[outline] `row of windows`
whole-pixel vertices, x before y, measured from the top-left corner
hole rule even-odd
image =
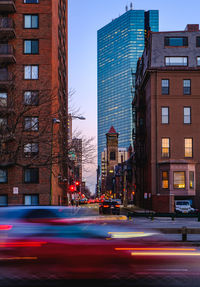
[[[186,56],[166,56],[164,60],[165,64],[165,66],[188,66],[188,57]],[[196,59],[196,65],[199,66],[200,66],[200,56],[197,56]]]
[[[188,45],[188,37],[165,37],[164,39],[164,43],[165,47],[187,47]],[[200,37],[196,37],[196,47],[200,47]]]
[[[170,158],[170,138],[162,138],[161,143],[161,157],[164,158]],[[191,138],[185,138],[184,141],[184,157],[188,158],[192,158],[193,156],[193,139]]]
[[[39,103],[39,91],[35,91],[33,90],[31,91],[24,91],[23,96],[23,101],[24,105],[37,106]],[[0,92],[0,107],[7,107],[8,105],[8,94],[5,92]]]
[[[184,171],[174,171],[173,174],[173,188],[176,189],[185,189],[186,185],[186,172]],[[167,171],[162,171],[162,188],[164,189],[168,189],[169,187],[169,172]],[[190,189],[194,189],[194,171],[189,171],[189,187]]]
[[[161,83],[162,91],[162,95],[168,95],[170,92],[170,80],[168,79],[162,79]],[[186,95],[190,95],[191,93],[191,80],[189,79],[184,79],[182,83],[183,90],[183,94]]]
[[[39,195],[37,194],[24,194],[24,205],[39,205]],[[0,206],[7,206],[8,204],[8,195],[0,195]]]
[[[169,124],[169,107],[162,107],[161,110],[161,123],[164,124]],[[186,124],[191,124],[191,107],[184,107],[183,110],[183,123]]]
[[[24,131],[39,131],[39,118],[36,116],[27,116],[29,117],[24,117],[24,122],[23,127],[24,125]],[[0,117],[0,129],[5,130],[7,128],[8,124],[8,119],[4,117]]]
[[[26,183],[39,183],[39,168],[24,168],[23,177],[23,182]],[[8,172],[7,168],[1,168],[0,171],[0,183],[8,183]]]

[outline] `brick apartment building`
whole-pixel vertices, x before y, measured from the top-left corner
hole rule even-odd
[[[66,204],[66,198],[64,181],[67,177],[67,165],[65,161],[67,154],[67,122],[68,116],[67,77],[68,73],[67,66],[67,15],[68,5],[67,0],[4,0],[0,0],[0,205],[15,204],[38,205],[49,205]]]
[[[136,77],[136,96],[133,103],[136,109],[136,139],[135,143],[136,161],[136,194],[137,204],[144,207],[163,212],[174,211],[174,200],[179,199],[189,199],[194,207],[200,208],[200,124],[200,36],[199,25],[187,25],[185,31],[160,32],[150,33],[143,55],[139,60]]]

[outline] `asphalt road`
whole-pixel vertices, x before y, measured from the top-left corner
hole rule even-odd
[[[187,241],[182,242],[182,234],[172,234],[165,232],[161,232],[161,230],[180,229],[184,226],[188,228],[199,229],[200,225],[196,218],[178,218],[174,220],[170,218],[154,218],[154,219],[143,217],[129,218],[121,216],[115,216],[107,215],[97,227],[98,232],[108,231],[108,236],[96,240],[89,237],[65,237],[59,236],[52,239],[49,232],[50,237],[45,239],[46,234],[40,238],[41,246],[34,245],[31,238],[31,248],[26,244],[18,246],[18,242],[14,241],[13,248],[2,244],[0,251],[0,287],[23,286],[42,286],[56,286],[61,287],[74,285],[89,286],[113,286],[164,287],[200,287],[200,238],[199,234],[192,234],[187,236]],[[94,216],[99,219],[98,204],[91,204],[78,207],[84,215]],[[80,230],[86,235],[93,229],[93,223],[87,221]],[[68,228],[69,236],[71,231],[76,233],[79,229],[79,225],[75,225],[75,230],[72,223]],[[111,230],[109,224],[110,219],[116,227]],[[123,231],[123,226],[127,226],[127,230]],[[63,233],[62,226],[59,232]],[[49,228],[51,233],[52,227]]]

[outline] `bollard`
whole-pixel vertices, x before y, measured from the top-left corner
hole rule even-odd
[[[175,218],[175,215],[173,213],[171,217],[172,219],[173,222]]]
[[[182,241],[185,241],[183,242],[187,241],[187,229],[184,225],[184,227],[182,227]]]
[[[152,213],[151,218],[152,222],[154,219],[154,214]]]

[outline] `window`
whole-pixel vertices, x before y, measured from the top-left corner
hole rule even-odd
[[[24,130],[34,131],[38,131],[39,127],[39,122],[38,117],[25,117],[24,122]]]
[[[186,95],[190,95],[191,93],[191,80],[183,80],[183,94]]]
[[[39,205],[39,196],[38,194],[36,195],[24,195],[24,204],[27,205]]]
[[[188,46],[188,38],[186,37],[165,37],[164,40],[165,46],[180,47],[184,46]]]
[[[188,62],[188,61],[187,57],[165,57],[165,65],[168,66],[187,66]]]
[[[3,107],[7,107],[7,93],[4,93],[0,92],[0,106]]]
[[[38,29],[39,27],[39,19],[38,15],[34,15],[30,14],[28,15],[24,15],[24,28],[27,29]]]
[[[0,172],[0,183],[7,183],[8,182],[7,169],[3,168],[3,170],[1,167]]]
[[[0,118],[0,128],[5,129],[7,127],[8,123],[8,122],[7,118]]]
[[[161,112],[162,110],[162,124],[168,124],[169,122],[169,108],[167,107],[162,107]]]
[[[189,171],[189,183],[190,189],[194,189],[194,171]]]
[[[184,124],[191,124],[191,107],[184,107]]]
[[[169,185],[169,176],[168,171],[162,171],[162,188],[164,189],[168,189]]]
[[[197,66],[200,66],[200,57],[197,57]]]
[[[200,37],[196,37],[196,47],[200,47]]]
[[[37,168],[25,168],[24,171],[24,182],[27,183],[39,183],[39,169]]]
[[[38,105],[39,101],[39,92],[37,91],[25,91],[24,94],[24,104],[27,105],[31,105],[35,106]]]
[[[39,52],[39,40],[24,40],[24,54],[38,54]]]
[[[39,3],[39,0],[24,0],[24,3],[27,4],[35,4]]]
[[[162,79],[162,95],[168,95],[169,93],[169,80],[167,79]]]
[[[6,195],[0,195],[0,206],[7,206],[8,204],[8,196]]]
[[[184,147],[185,153],[185,157],[192,157],[193,155],[193,142],[192,138],[185,138],[184,141]]]
[[[174,172],[174,188],[183,189],[185,188],[185,172],[183,171],[176,171],[178,172]]]
[[[115,160],[116,159],[115,152],[116,151],[111,151],[110,154],[110,160]]]
[[[24,154],[26,157],[30,157],[38,154],[39,150],[39,147],[38,143],[28,143],[24,145]]]
[[[39,66],[37,65],[31,65],[29,66],[24,66],[24,79],[38,79],[39,75]]]
[[[170,145],[169,138],[162,138],[162,148],[161,146],[162,151],[161,152],[162,158],[169,158],[170,154]]]

